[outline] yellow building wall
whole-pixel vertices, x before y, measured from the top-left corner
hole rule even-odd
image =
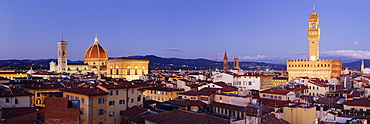
[[[172,100],[176,98],[178,98],[178,97],[177,93],[180,91],[166,91],[150,90],[145,90],[143,93],[144,97],[147,98],[149,97],[150,98],[153,100],[155,100],[161,102]]]
[[[316,108],[314,107],[307,108],[297,107],[284,107],[283,114],[282,118],[292,124],[316,124]]]
[[[274,75],[264,75],[266,76],[261,76],[261,89],[265,89],[270,87],[274,87],[273,80],[272,82],[273,78]]]
[[[108,116],[107,107],[108,103],[107,102],[107,95],[102,95],[90,96],[79,94],[71,93],[67,92],[63,92],[63,96],[65,97],[69,96],[69,100],[76,100],[76,97],[79,97],[80,103],[80,108],[82,112],[83,110],[83,115],[81,115],[81,123],[84,124],[97,124],[100,122],[107,123],[107,120],[106,120]],[[105,111],[106,112],[102,115],[98,115],[98,110],[100,109],[104,109]],[[98,101],[99,98],[104,98],[104,100],[105,100],[103,104],[99,104]],[[82,98],[84,98],[84,103],[81,102]],[[71,99],[73,95],[74,99]]]
[[[344,104],[343,106],[345,110],[351,110],[353,108],[358,111],[360,111],[360,109],[364,109],[362,110],[365,111],[368,109],[370,110],[370,107],[364,106],[360,106],[346,105]]]
[[[148,74],[148,68],[149,60],[130,59],[124,58],[122,59],[108,59],[106,63],[107,63],[107,77],[118,78],[126,78],[126,80],[132,80],[139,79],[139,77],[143,75]]]
[[[341,72],[342,65],[342,61],[341,60],[337,60],[329,59],[331,60],[325,59],[327,60],[321,60],[314,61],[306,60],[287,60],[287,70],[289,74],[288,75],[289,80],[291,80],[300,77],[319,78],[327,80],[332,78],[339,77]]]
[[[11,73],[9,74],[0,74],[0,77],[3,77],[8,79],[13,80],[16,78],[24,78],[28,77],[28,74],[22,73]]]
[[[29,91],[30,92],[34,94],[32,97],[32,105],[37,106],[45,107],[44,100],[47,97],[49,96],[46,96],[43,94],[40,93],[51,92],[60,92],[59,89],[39,89],[41,90],[36,89],[32,89],[24,88],[24,89]]]
[[[279,86],[284,83],[287,82],[288,82],[288,80],[282,79],[273,79],[272,81],[273,87],[278,86]]]

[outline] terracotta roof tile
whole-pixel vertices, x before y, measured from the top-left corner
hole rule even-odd
[[[293,90],[287,90],[273,89],[266,89],[259,92],[261,93],[265,93],[274,94],[285,95],[292,91]]]
[[[163,91],[180,91],[182,90],[178,89],[167,87],[149,87],[145,88],[141,88],[145,90],[150,90]]]
[[[211,115],[207,115],[207,114],[193,112],[182,110],[174,110],[172,111],[165,112],[154,114],[147,115],[141,116],[144,118],[151,121],[162,124],[203,124],[207,123],[212,124],[226,124],[230,123],[230,120],[228,119],[223,118]]]
[[[91,96],[96,95],[105,95],[110,93],[106,92],[103,90],[99,88],[95,87],[89,88],[91,87],[78,87],[74,88],[67,88],[60,91],[74,93],[79,94]]]
[[[132,107],[122,112],[122,115],[127,116],[131,118],[138,115],[139,114],[144,112],[148,110],[148,109],[141,107],[136,106]]]
[[[285,107],[289,105],[290,101],[280,100],[269,99],[263,98],[259,98],[258,101],[259,103],[265,105],[263,106],[268,106],[278,108]]]
[[[176,100],[165,101],[164,103],[172,104],[176,105],[187,106],[202,106],[206,105],[206,104],[198,100],[181,99],[178,100],[174,99]]]
[[[370,107],[370,100],[367,98],[362,98],[358,99],[354,99],[349,101],[347,101],[343,104],[345,105],[360,106],[363,106]]]
[[[4,119],[8,119],[16,117],[21,116],[28,114],[33,113],[37,111],[37,108],[33,107],[16,107],[12,108],[2,108],[2,118]]]
[[[39,84],[41,85],[37,85],[26,87],[24,88],[27,89],[36,89],[34,90],[39,89],[60,89],[64,88],[64,86],[60,84]]]
[[[8,89],[4,89],[0,90],[0,97],[7,97],[22,96],[32,96],[33,94],[25,90],[16,89],[12,88]]]
[[[252,105],[244,106],[240,106],[228,104],[215,102],[213,102],[209,105],[214,106],[216,106],[217,107],[229,109],[233,110],[246,112],[248,115],[253,116],[257,116],[258,112],[259,109],[260,111],[261,112],[259,113],[264,114],[270,113],[275,110],[273,108],[269,108],[262,106],[256,106]]]
[[[269,114],[261,117],[261,122],[258,124],[290,124],[288,121],[281,119],[276,118],[274,114]]]

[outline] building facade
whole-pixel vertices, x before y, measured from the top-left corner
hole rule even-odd
[[[130,80],[139,79],[143,75],[148,74],[148,68],[149,60],[143,60],[131,58],[122,58],[110,59],[106,50],[101,46],[97,34],[94,41],[94,42],[86,51],[84,57],[84,63],[67,63],[67,47],[68,43],[64,41],[58,42],[58,63],[54,62],[53,61],[49,63],[50,67],[50,71],[58,72],[75,73],[83,73],[92,72],[96,74],[99,74],[114,78],[126,78],[126,80]]]
[[[332,60],[334,59],[326,60],[320,60],[319,57],[319,44],[320,36],[319,19],[319,15],[315,12],[314,8],[312,14],[309,14],[309,20],[308,35],[307,35],[309,43],[309,59],[307,60],[301,60],[303,59],[295,60],[287,60],[287,70],[289,74],[289,80],[291,80],[300,77],[318,78],[327,79],[335,78],[340,76],[342,67],[342,61],[340,60]]]

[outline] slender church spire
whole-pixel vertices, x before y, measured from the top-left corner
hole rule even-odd
[[[224,64],[223,67],[224,72],[226,72],[228,69],[228,59],[227,54],[225,49],[224,55],[223,64]]]
[[[99,44],[98,35],[97,33],[96,36],[94,40],[94,44]]]

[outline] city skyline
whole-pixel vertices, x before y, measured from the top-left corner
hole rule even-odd
[[[308,59],[308,42],[307,38],[308,16],[312,11],[313,4],[316,4],[316,11],[320,16],[321,37],[320,44],[320,59],[326,59],[330,58],[343,60],[370,59],[370,51],[366,46],[370,45],[368,32],[370,25],[366,22],[370,17],[366,16],[370,14],[367,7],[370,2],[364,0],[358,1],[276,1],[269,0],[265,1],[146,1],[142,2],[132,1],[114,1],[110,2],[96,1],[0,1],[0,33],[2,45],[0,51],[0,59],[38,59],[57,58],[57,42],[63,39],[68,42],[68,60],[82,60],[86,50],[94,41],[95,34],[99,35],[100,44],[106,49],[110,57],[132,56],[139,55],[154,55],[169,58],[204,58],[214,60],[222,60],[223,54],[226,48],[229,58],[237,57],[242,61],[260,61],[284,64],[286,59]]]

